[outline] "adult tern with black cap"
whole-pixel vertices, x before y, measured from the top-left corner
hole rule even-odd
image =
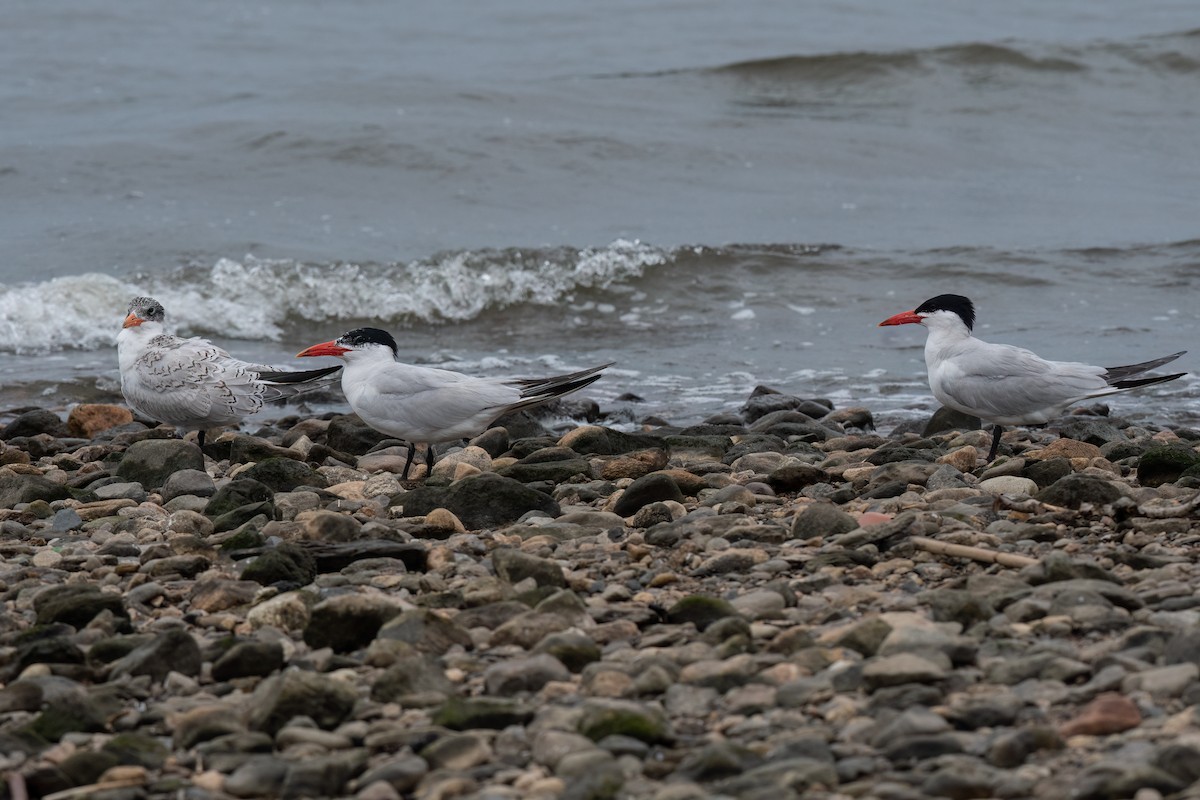
[[[925,358],[931,392],[944,406],[994,423],[993,439],[987,462],[995,458],[1004,426],[1045,424],[1076,403],[1177,379],[1187,373],[1148,377],[1138,377],[1187,353],[1183,351],[1142,363],[1115,367],[1104,367],[1072,362],[1049,361],[1028,350],[1010,345],[988,343],[971,336],[976,316],[972,301],[961,295],[945,294],[927,300],[915,309],[891,316],[878,325],[922,324],[928,331]]]
[[[464,439],[480,434],[501,416],[540,404],[591,385],[612,362],[581,371],[544,378],[509,378],[475,377],[450,370],[400,363],[396,341],[387,331],[369,327],[349,331],[337,339],[312,346],[299,353],[297,357],[334,356],[346,361],[340,383],[353,411],[371,428],[410,444],[402,478],[406,479],[413,461],[417,442],[427,444],[426,465],[431,471],[434,461],[434,444]]]

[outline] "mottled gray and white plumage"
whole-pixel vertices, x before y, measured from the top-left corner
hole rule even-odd
[[[149,418],[187,430],[197,430],[202,445],[206,429],[236,424],[244,417],[259,411],[265,403],[286,398],[313,388],[315,382],[337,371],[338,367],[307,371],[293,371],[241,361],[207,340],[196,338],[182,338],[165,332],[165,310],[159,302],[150,297],[137,297],[132,300],[117,341],[123,395],[130,408]]]

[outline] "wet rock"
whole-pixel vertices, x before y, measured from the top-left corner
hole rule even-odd
[[[838,784],[837,772],[832,764],[816,759],[805,757],[794,757],[770,762],[746,771],[742,775],[719,781],[714,784],[718,791],[738,797],[798,797],[797,792],[802,793],[809,789],[827,788]]]
[[[441,737],[422,749],[419,754],[433,769],[466,770],[484,763],[492,758],[493,752],[483,737],[470,733],[465,733]]]
[[[446,676],[444,669],[437,659],[425,653],[412,652],[400,656],[378,676],[371,690],[371,698],[381,702],[398,702],[403,703],[405,698],[414,695],[434,693],[449,696],[454,692],[454,686]]]
[[[49,480],[41,475],[29,474],[0,474],[0,508],[11,508],[21,503],[32,503],[39,500],[49,502],[69,498],[70,493],[67,487]]]
[[[356,415],[333,417],[326,430],[324,444],[331,449],[353,455],[363,455],[380,443],[389,440],[388,436],[377,431],[362,423]]]
[[[1051,728],[1040,726],[1034,726],[1000,733],[990,745],[987,756],[989,761],[996,766],[1004,768],[1013,768],[1022,765],[1034,754],[1043,750],[1058,750],[1064,747],[1061,737]]]
[[[361,536],[362,524],[352,517],[329,510],[318,509],[299,512],[294,520],[301,525],[303,538],[309,541],[322,542],[352,542]]]
[[[1053,428],[1061,437],[1098,446],[1102,446],[1108,443],[1124,441],[1124,433],[1115,425],[1106,419],[1091,417],[1067,416]]]
[[[934,661],[912,653],[898,653],[898,654],[871,659],[863,668],[862,675],[864,682],[869,689],[912,683],[933,683],[943,680],[946,676],[946,669]]]
[[[306,586],[315,579],[317,572],[315,559],[308,553],[296,545],[285,542],[276,547],[265,551],[259,556],[247,564],[241,575],[243,580],[256,582],[266,586],[281,584],[296,586]]]
[[[433,715],[433,723],[454,730],[489,729],[503,729],[513,725],[524,725],[532,719],[533,711],[508,698],[480,697],[463,698],[455,696],[448,699]]]
[[[332,729],[347,719],[353,710],[356,699],[356,691],[350,683],[319,674],[299,671],[287,671],[269,678],[258,685],[249,699],[246,712],[249,728],[273,735],[295,716],[307,717],[326,730]]]
[[[261,482],[243,478],[234,480],[223,486],[212,496],[206,505],[203,513],[210,518],[216,518],[242,507],[256,505],[265,503],[269,504],[273,497],[273,493],[271,489]]]
[[[156,683],[164,680],[169,672],[175,672],[192,677],[199,676],[203,659],[199,646],[191,635],[183,628],[172,628],[158,635],[151,641],[138,647],[112,664],[109,671],[109,680],[125,676],[147,675]]]
[[[829,475],[823,470],[815,466],[804,464],[786,464],[770,472],[767,476],[767,484],[777,492],[784,493],[797,492],[808,486],[829,481]]]
[[[535,692],[551,681],[570,681],[570,671],[555,658],[547,654],[540,654],[525,658],[520,658],[494,664],[484,671],[484,682],[487,693],[492,695],[509,696],[519,692]]]
[[[1089,475],[1073,474],[1061,478],[1035,495],[1036,499],[1045,503],[1072,508],[1076,508],[1085,503],[1100,505],[1111,503],[1122,496],[1121,492],[1112,482]]]
[[[829,539],[840,534],[857,529],[859,525],[856,519],[831,503],[818,502],[809,505],[793,518],[791,533],[792,538],[804,540],[817,537]]]
[[[131,732],[116,734],[102,745],[103,752],[111,754],[118,763],[141,766],[150,769],[160,769],[170,754],[169,749],[156,738],[143,733]]]
[[[613,508],[614,512],[623,517],[629,517],[644,506],[654,502],[667,501],[682,502],[685,498],[678,485],[670,476],[660,472],[654,472],[637,479],[627,487]]]
[[[703,631],[711,625],[721,619],[727,617],[739,616],[737,609],[728,601],[718,598],[702,595],[691,595],[681,599],[669,608],[666,613],[667,621],[674,624],[692,623],[699,631]]]
[[[610,735],[629,736],[651,744],[671,742],[674,738],[664,713],[657,707],[624,700],[589,699],[584,704],[578,727],[580,733],[596,742]]]
[[[1190,786],[1200,779],[1200,749],[1192,745],[1177,743],[1167,743],[1160,746],[1153,755],[1152,762],[1155,766],[1182,782],[1184,786]]]
[[[400,496],[398,500],[403,506],[405,516],[425,515],[436,508],[445,508],[457,516],[468,528],[473,530],[501,526],[515,521],[529,511],[541,511],[553,517],[561,516],[561,508],[550,496],[526,486],[518,481],[492,473],[484,473],[455,482],[448,487],[421,486]]]
[[[212,663],[212,675],[214,680],[226,681],[241,677],[266,676],[282,668],[284,664],[284,654],[282,646],[276,642],[256,641],[252,640],[235,643]]]
[[[310,611],[310,619],[304,631],[304,641],[312,648],[330,647],[336,652],[350,652],[366,646],[374,639],[385,622],[401,613],[403,608],[392,599],[381,595],[361,594],[347,594],[329,598],[313,606]]]
[[[254,480],[260,482],[274,492],[289,492],[301,487],[309,486],[323,488],[328,486],[327,480],[305,463],[288,458],[275,456],[259,461],[241,474],[239,479]]]
[[[567,583],[561,567],[555,562],[527,554],[519,550],[511,548],[499,548],[492,552],[492,559],[497,575],[509,583],[514,584],[531,577],[538,586],[565,587]]]
[[[627,433],[602,427],[585,425],[576,428],[562,436],[558,441],[559,446],[568,447],[575,452],[584,455],[619,455],[645,449],[655,449],[661,446],[662,440],[655,436]]]
[[[369,752],[362,747],[316,757],[293,763],[289,767],[280,790],[280,796],[287,799],[296,798],[344,796],[347,783],[364,769],[368,760]]]
[[[524,483],[536,483],[547,482],[557,484],[567,482],[578,476],[593,477],[590,461],[578,458],[538,461],[531,463],[524,461],[498,468],[496,474]]]
[[[67,426],[59,416],[52,411],[40,409],[35,409],[18,414],[13,420],[0,430],[0,440],[8,441],[20,437],[31,437],[43,434],[56,438],[60,438],[72,435]]]
[[[415,755],[401,755],[389,759],[384,763],[371,767],[362,774],[359,780],[360,785],[366,787],[378,782],[386,783],[398,793],[407,793],[415,789],[429,771],[428,761]]]
[[[1138,482],[1144,486],[1155,487],[1178,480],[1184,472],[1200,463],[1200,454],[1190,448],[1177,445],[1151,447],[1143,453],[1138,461],[1137,472]]]
[[[427,609],[418,609],[404,612],[392,618],[379,630],[378,638],[395,640],[407,643],[422,652],[439,656],[455,644],[468,648],[473,644],[468,632],[453,621],[438,613]]]
[[[33,602],[38,625],[47,625],[60,622],[81,629],[90,622],[96,615],[106,611],[127,621],[128,617],[122,598],[119,594],[103,591],[96,586],[84,584],[64,584],[46,588],[37,594]]]
[[[570,672],[579,673],[589,664],[598,661],[602,658],[602,650],[591,638],[579,632],[565,631],[548,634],[542,638],[534,648],[534,653],[544,653],[552,656],[564,665]]]
[[[213,480],[205,471],[194,469],[183,469],[171,474],[164,483],[160,491],[165,503],[177,497],[188,495],[199,497],[210,497],[217,491]]]
[[[943,432],[955,430],[977,430],[981,428],[982,424],[980,419],[942,406],[932,416],[921,431],[921,436],[928,437]]]
[[[204,456],[194,443],[173,439],[147,439],[133,444],[127,449],[117,468],[117,475],[125,480],[137,482],[148,489],[158,489],[177,471],[191,469],[204,471]]]

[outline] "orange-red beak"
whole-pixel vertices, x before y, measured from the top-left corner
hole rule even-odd
[[[129,312],[123,323],[123,328],[139,326],[146,321],[132,312]]]
[[[351,349],[337,345],[335,341],[330,341],[314,345],[297,354],[297,357],[328,356],[340,356]]]
[[[895,315],[879,323],[879,327],[886,326],[891,326],[907,324],[920,324],[923,318],[914,311],[906,311]]]

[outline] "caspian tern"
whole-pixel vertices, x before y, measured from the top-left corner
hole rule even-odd
[[[337,339],[312,346],[299,353],[297,357],[336,356],[346,361],[340,383],[352,409],[368,426],[410,443],[402,478],[406,480],[415,455],[416,443],[426,443],[426,467],[431,470],[434,462],[434,444],[468,438],[484,432],[498,417],[537,405],[585,387],[597,380],[608,364],[568,374],[542,378],[502,378],[474,377],[448,370],[400,363],[396,341],[388,332],[370,327],[351,330]]]
[[[206,429],[237,423],[242,418],[258,411],[266,402],[282,399],[314,388],[313,382],[337,371],[338,367],[307,371],[290,371],[235,359],[222,349],[204,339],[179,337],[164,332],[165,310],[159,302],[147,296],[132,299],[117,341],[123,397],[131,408],[149,418],[187,430],[198,429],[198,443],[203,446]]]
[[[988,343],[971,336],[976,314],[969,298],[946,293],[926,301],[914,310],[894,315],[878,325],[923,324],[929,331],[924,351],[930,387],[936,399],[945,406],[994,423],[993,440],[987,461],[995,459],[1004,425],[1041,425],[1060,415],[1074,403],[1177,379],[1187,373],[1141,378],[1135,377],[1179,358],[1185,351],[1142,363],[1109,368],[1073,362],[1048,361],[1025,349],[1010,345]]]

